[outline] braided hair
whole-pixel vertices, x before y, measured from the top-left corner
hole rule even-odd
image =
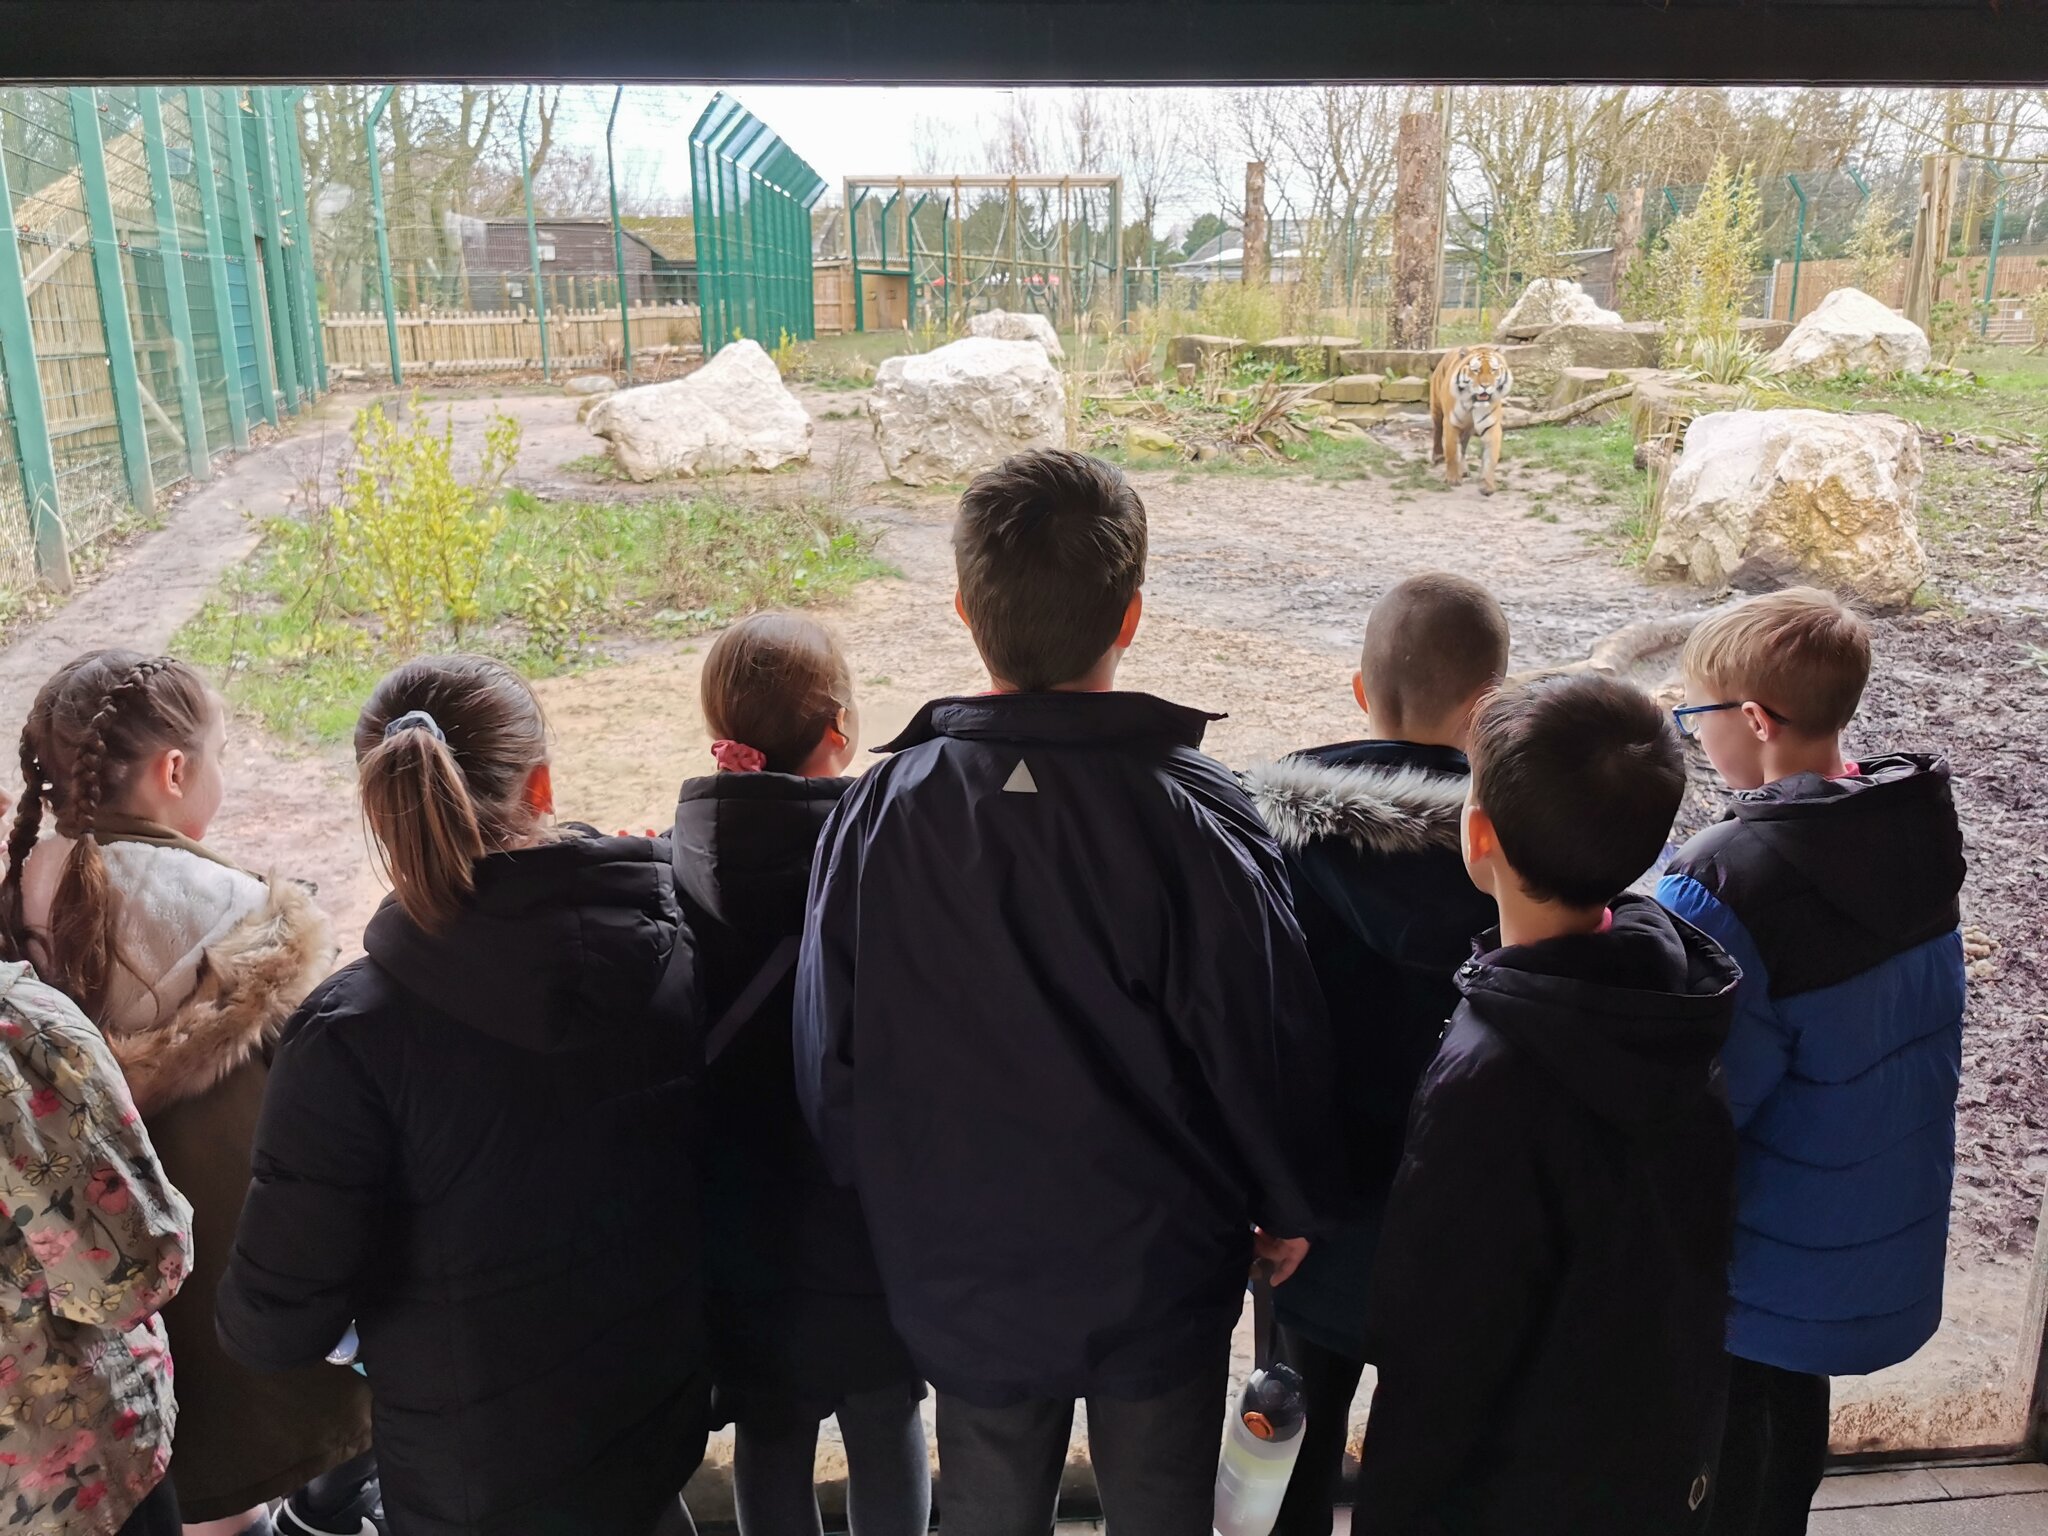
[[[39,839],[46,810],[59,834],[75,840],[50,909],[46,931],[37,935],[43,977],[69,994],[85,1013],[101,1022],[119,956],[117,907],[94,831],[101,812],[124,802],[139,767],[164,750],[199,751],[214,706],[204,680],[187,663],[116,649],[83,654],[58,670],[39,691],[23,729],[19,761],[25,787],[7,843],[8,867],[0,882],[0,955],[27,960],[30,938],[22,890],[24,868]]]

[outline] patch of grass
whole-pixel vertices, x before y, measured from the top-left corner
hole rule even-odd
[[[761,608],[797,606],[829,597],[884,569],[872,556],[874,536],[857,521],[816,501],[749,502],[720,487],[687,497],[639,502],[549,502],[516,491],[504,497],[505,520],[489,552],[474,622],[459,633],[437,632],[427,643],[497,655],[530,675],[545,676],[603,660],[605,639],[693,632]],[[326,523],[280,519],[269,524],[257,552],[227,579],[173,642],[173,650],[213,670],[231,700],[280,735],[314,743],[344,740],[370,687],[396,660],[362,597],[351,590]]]
[[[1637,494],[1643,474],[1634,467],[1635,444],[1630,426],[1624,421],[1588,427],[1572,425],[1526,428],[1507,435],[1503,455],[1503,469],[1512,464],[1543,469],[1559,475],[1578,493],[1597,503],[1624,504]]]
[[[2048,434],[2048,357],[2032,356],[2011,347],[1965,353],[1958,366],[1968,372],[1872,379],[1854,373],[1826,383],[1792,383],[1783,404],[1805,403],[1838,410],[1876,410],[1898,415],[1932,431],[1954,436],[1996,437],[2030,442]]]
[[[560,467],[563,471],[587,475],[605,481],[624,481],[629,478],[614,456],[608,452],[591,452],[564,462]]]

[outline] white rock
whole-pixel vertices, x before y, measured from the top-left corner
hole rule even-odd
[[[1063,348],[1056,331],[1048,319],[1036,313],[1007,311],[998,309],[972,315],[968,323],[969,336],[1018,341],[1036,341],[1054,361],[1064,360]]]
[[[618,388],[616,382],[609,374],[595,373],[570,375],[564,382],[564,393],[573,396],[592,396],[612,393]]]
[[[705,366],[678,380],[627,389],[602,397],[588,415],[589,430],[610,442],[617,461],[631,480],[646,481],[665,475],[714,473],[740,469],[766,470],[809,457],[812,429],[810,416],[782,382],[774,362],[756,341],[744,338],[726,345]]]
[[[1565,324],[1618,326],[1624,323],[1620,313],[1602,308],[1575,281],[1548,278],[1533,280],[1497,326],[1497,335],[1503,339],[1530,339],[1551,326]]]
[[[1931,346],[1923,329],[1860,289],[1841,288],[1831,291],[1764,363],[1767,372],[1798,373],[1825,380],[1859,368],[1875,376],[1924,373],[1932,364]]]
[[[1062,378],[1042,347],[1034,342],[968,337],[927,353],[894,356],[881,363],[867,403],[884,466],[893,478],[910,485],[955,482],[1024,449],[1066,446],[1066,399]]]
[[[1647,565],[1652,576],[1755,591],[1805,582],[1856,595],[1875,608],[1906,606],[1926,577],[1926,558],[1917,532],[1916,503],[1923,472],[1918,429],[1897,417],[1870,413],[1845,415],[1809,410],[1741,410],[1702,415],[1690,422],[1678,462],[1663,492],[1658,532]]]

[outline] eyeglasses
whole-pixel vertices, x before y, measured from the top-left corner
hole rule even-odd
[[[1730,701],[1717,703],[1675,708],[1672,712],[1674,721],[1681,733],[1690,738],[1696,738],[1699,730],[1698,717],[1707,714],[1742,708],[1746,701]],[[1758,708],[1771,719],[1782,725],[1790,723],[1787,717],[1765,705],[1757,704]]]

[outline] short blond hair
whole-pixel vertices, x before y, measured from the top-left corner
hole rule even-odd
[[[1681,666],[1687,678],[1719,693],[1728,701],[1752,701],[1767,707],[1795,728],[1819,736],[1845,729],[1856,712],[1869,677],[1872,657],[1868,624],[1834,595],[1816,588],[1799,587],[1757,596],[1701,622],[1692,632],[1684,648]]]

